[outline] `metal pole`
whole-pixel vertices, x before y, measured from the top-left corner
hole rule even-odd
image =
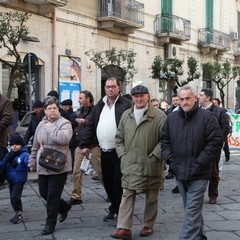
[[[28,74],[29,82],[29,111],[32,111],[32,96],[31,98],[32,89],[31,85],[32,83],[31,68],[31,55],[29,52],[28,57],[28,68],[29,76]]]

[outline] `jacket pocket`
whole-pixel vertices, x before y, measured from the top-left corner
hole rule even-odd
[[[144,176],[151,177],[157,177],[161,176],[161,175],[163,171],[163,161],[158,160],[154,157],[153,156],[151,157],[146,157],[146,163],[144,167],[143,174]]]

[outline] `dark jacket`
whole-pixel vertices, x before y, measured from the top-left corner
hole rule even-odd
[[[6,163],[7,175],[7,179],[9,183],[25,183],[27,180],[28,173],[29,167],[28,168],[29,156],[28,149],[26,145],[19,150],[20,151],[15,152],[11,150],[3,159],[4,160],[0,161],[0,170]]]
[[[0,94],[0,148],[6,147],[7,146],[8,136],[8,128],[13,122],[13,110],[12,105],[8,98],[5,97]]]
[[[82,143],[83,145],[84,136],[87,134],[85,133],[87,122],[90,116],[90,114],[93,108],[93,104],[92,106],[83,106],[79,108],[77,114],[77,118],[82,118],[86,120],[86,123],[83,125],[78,125],[75,127],[74,134],[78,143],[79,148],[81,149],[83,148]],[[91,144],[90,148],[97,146],[98,146],[98,142],[96,136],[94,136],[91,142]]]
[[[77,117],[77,113],[72,110],[74,109],[70,109],[70,110],[71,111],[67,112],[69,116],[73,131],[74,133],[74,129],[78,126],[77,125],[76,121],[75,121]],[[74,149],[78,146],[78,143],[74,135],[75,134],[73,134],[71,139],[69,143],[69,147],[71,148],[75,148]]]
[[[33,138],[37,127],[39,123],[42,119],[42,117],[37,117],[36,113],[34,111],[31,115],[31,120],[26,133],[24,137],[24,140],[25,144],[28,144],[28,142],[32,137],[32,141],[33,143]]]
[[[105,103],[104,103],[102,99],[98,101],[98,102],[94,107],[88,119],[85,131],[85,135],[82,142],[82,148],[90,148],[90,147],[92,143],[92,139],[96,138],[96,131],[99,120],[99,118]],[[121,117],[123,113],[124,112],[131,107],[132,104],[131,101],[121,96],[120,95],[115,104],[115,118],[117,127],[118,127]]]
[[[162,146],[162,154],[163,158],[167,163],[172,162],[172,166],[177,180],[185,180],[210,179],[211,175],[211,165],[213,160],[221,150],[223,142],[223,138],[221,130],[215,116],[210,112],[200,108],[196,103],[191,112],[185,113],[181,107],[176,111],[169,114],[165,123],[162,129],[162,134],[161,138]]]
[[[213,104],[206,110],[208,110],[212,112],[213,112],[216,117],[222,131],[222,132],[224,139],[226,139],[228,134],[229,134],[230,130],[229,119],[225,110],[226,109],[220,108],[222,107],[217,106],[214,104]]]

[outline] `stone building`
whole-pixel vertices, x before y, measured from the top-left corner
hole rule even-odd
[[[240,28],[240,0],[140,0],[18,0],[0,0],[0,12],[17,11],[29,12],[31,16],[27,23],[30,33],[27,39],[19,44],[18,48],[23,60],[29,52],[37,57],[37,74],[32,76],[35,80],[34,88],[37,98],[43,99],[48,91],[54,89],[60,92],[61,99],[72,97],[76,106],[79,85],[82,90],[87,89],[93,92],[97,101],[102,95],[102,88],[106,76],[90,59],[85,53],[91,49],[95,51],[107,50],[113,48],[127,50],[131,49],[137,53],[135,60],[136,73],[130,84],[124,84],[124,75],[121,79],[123,93],[128,93],[134,84],[143,84],[149,87],[151,96],[156,98],[170,100],[171,94],[169,87],[165,96],[159,89],[158,80],[150,78],[151,74],[150,68],[155,56],[160,55],[163,59],[176,57],[185,61],[185,70],[182,79],[186,77],[186,64],[188,56],[194,56],[199,62],[200,79],[194,80],[191,84],[198,91],[203,87],[211,87],[218,98],[219,93],[214,83],[210,82],[201,71],[201,63],[218,61],[222,63],[227,60],[234,66],[239,63],[238,43]],[[226,106],[233,108],[239,108],[240,100],[239,92],[240,82],[237,78],[226,87]],[[6,93],[9,71],[0,64],[0,92]],[[13,58],[8,56],[6,49],[2,48],[0,52],[0,58],[13,62]],[[16,89],[12,95],[12,99],[18,98]],[[73,83],[78,84],[72,88]],[[77,64],[75,70],[73,64]]]

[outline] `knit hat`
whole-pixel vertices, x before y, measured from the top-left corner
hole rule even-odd
[[[34,104],[33,103],[33,108],[43,108],[43,104],[40,100],[36,100]]]
[[[67,99],[63,101],[62,100],[61,105],[68,105],[72,106],[73,104],[72,100],[71,99]]]
[[[48,96],[52,96],[57,98],[58,100],[59,98],[59,93],[58,95],[57,91],[53,90],[51,91],[46,95]]]
[[[144,86],[140,85],[138,85],[134,87],[131,91],[131,95],[140,94],[146,94],[144,93],[149,94],[148,88]]]
[[[24,140],[20,134],[16,134],[16,135],[11,136],[10,141],[10,146],[15,145],[13,144],[24,146]]]

